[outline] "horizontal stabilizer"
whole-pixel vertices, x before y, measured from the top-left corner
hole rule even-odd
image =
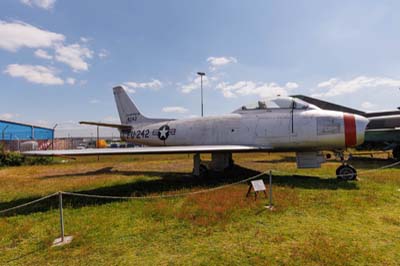
[[[119,124],[105,123],[97,122],[83,121],[78,122],[81,124],[90,125],[106,127],[116,128],[122,130],[129,130],[133,127],[130,125]]]

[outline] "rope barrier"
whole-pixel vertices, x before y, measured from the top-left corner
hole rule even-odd
[[[164,198],[180,197],[185,196],[203,193],[205,193],[222,189],[243,183],[244,183],[267,174],[270,171],[266,171],[261,173],[243,180],[228,184],[227,184],[212,188],[195,191],[177,194],[164,195],[144,196],[114,196],[98,195],[69,192],[60,191],[43,197],[20,205],[0,211],[0,215],[1,214],[14,210],[28,206],[52,197],[61,194],[73,196],[93,198],[106,199],[136,199],[140,200]],[[365,170],[358,173],[359,174],[376,171],[389,168],[395,166],[400,165],[400,161],[374,169]],[[283,174],[294,174],[288,172],[277,170],[273,170],[272,172]],[[313,175],[319,177],[328,177],[330,176],[317,175]]]
[[[387,165],[374,169],[365,170],[360,172],[361,173],[371,172],[380,170],[393,167],[394,166],[400,165],[400,161],[397,161],[397,162]]]
[[[86,197],[94,198],[111,199],[145,199],[151,199],[166,198],[179,197],[209,192],[218,190],[222,189],[243,183],[247,182],[251,180],[267,174],[270,171],[265,171],[267,172],[264,172],[246,179],[236,182],[212,188],[201,190],[190,192],[175,194],[165,195],[143,196],[133,196],[129,197],[125,196],[126,197],[120,196],[107,196],[101,195],[85,194],[70,192],[62,192],[63,194],[68,195]]]
[[[364,173],[369,173],[385,169],[390,168],[395,166],[400,165],[400,161],[397,161],[397,162],[373,169],[364,170],[364,171],[357,172],[357,175],[366,174]],[[273,170],[273,172],[283,174],[289,175],[293,175],[294,174],[289,172],[277,170]],[[324,175],[318,175],[314,174],[312,175],[318,177],[322,177],[327,178],[332,176]],[[345,174],[341,175],[335,175],[338,177],[342,177],[350,175],[348,174]]]
[[[251,180],[259,177],[265,175],[268,171],[265,172],[261,173],[243,180],[236,182],[208,189],[177,194],[165,195],[143,196],[112,196],[100,195],[86,194],[60,191],[43,197],[23,204],[10,208],[0,211],[0,215],[1,214],[14,210],[39,202],[51,197],[61,194],[75,196],[92,198],[109,199],[143,199],[143,200],[147,199],[168,198],[186,196],[196,194],[204,193],[213,191],[218,190],[232,186],[250,181]]]
[[[0,211],[0,215],[1,214],[14,210],[27,206],[31,205],[33,204],[44,200],[57,195],[60,193],[58,192],[51,194],[43,197],[26,203],[10,208],[3,210]]]

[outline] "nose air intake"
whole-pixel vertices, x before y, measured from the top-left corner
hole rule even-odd
[[[365,134],[366,127],[369,121],[369,120],[361,116],[352,114],[344,113],[344,126],[345,142],[345,146],[348,147],[353,147],[361,144],[364,142]]]
[[[345,142],[345,146],[347,147],[351,147],[356,146],[357,142],[357,135],[356,124],[356,120],[354,115],[345,113],[344,116],[344,124]]]

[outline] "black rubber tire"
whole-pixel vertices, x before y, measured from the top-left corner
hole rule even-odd
[[[357,172],[355,168],[350,165],[344,164],[337,168],[336,172],[337,178],[338,179],[348,181],[357,179]]]
[[[393,150],[392,153],[394,158],[398,160],[400,160],[400,146],[396,146]]]

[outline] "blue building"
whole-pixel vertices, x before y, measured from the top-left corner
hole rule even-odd
[[[54,129],[48,128],[26,124],[8,121],[0,120],[0,141],[20,141],[25,140],[49,140],[53,139],[54,135]]]

